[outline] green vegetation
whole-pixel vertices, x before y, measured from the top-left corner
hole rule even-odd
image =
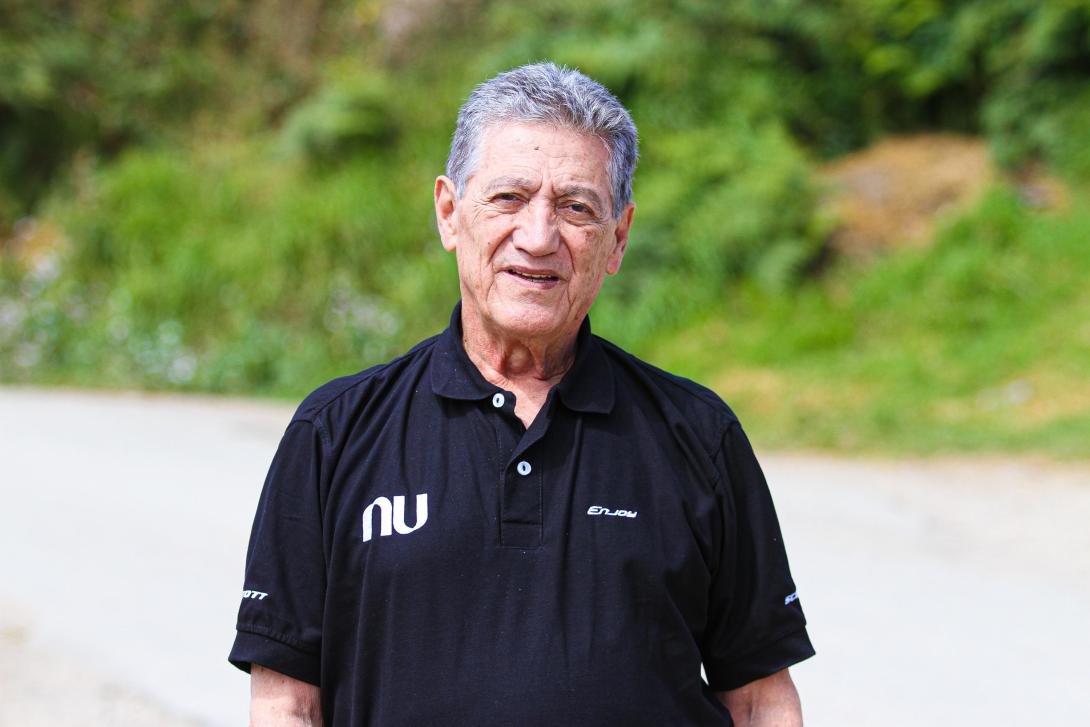
[[[1054,216],[1034,214],[1011,192],[996,189],[968,214],[946,226],[931,249],[897,255],[865,267],[846,265],[788,295],[770,295],[751,286],[727,298],[726,309],[655,346],[654,358],[669,367],[709,382],[749,419],[755,438],[772,446],[891,452],[961,450],[1041,451],[1067,457],[1085,457],[1090,439],[1090,277],[1090,209],[1084,196],[1076,211]]]
[[[636,230],[621,275],[608,281],[594,314],[595,330],[664,366],[709,382],[731,402],[758,439],[778,446],[907,451],[1018,449],[1081,457],[1090,452],[1090,212],[1090,0],[828,0],[513,3],[508,0],[170,3],[162,0],[12,1],[0,9],[0,373],[1,381],[213,391],[297,397],[327,379],[389,358],[442,327],[457,292],[452,263],[438,245],[429,200],[459,105],[475,83],[504,68],[544,57],[579,67],[611,87],[632,110],[642,137]],[[983,135],[1006,170],[1046,169],[1065,181],[1070,199],[1063,210],[1039,210],[1016,186],[1000,181],[974,208],[944,223],[933,245],[865,262],[835,259],[827,244],[835,222],[822,207],[818,165],[890,134],[937,129]]]

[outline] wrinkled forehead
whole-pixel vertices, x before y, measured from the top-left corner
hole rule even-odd
[[[471,177],[488,177],[492,175],[509,173],[513,169],[578,177],[581,181],[602,184],[608,189],[610,153],[607,143],[598,136],[557,124],[546,122],[508,122],[489,126],[483,130]]]

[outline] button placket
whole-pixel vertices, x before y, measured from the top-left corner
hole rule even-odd
[[[540,547],[544,539],[543,507],[544,472],[547,468],[542,463],[543,452],[534,446],[544,438],[549,428],[555,407],[554,392],[550,392],[545,404],[530,428],[525,430],[511,451],[501,478],[502,493],[501,514],[501,544],[505,547],[528,549]]]
[[[524,460],[513,466],[509,465],[503,477],[503,498],[501,524],[501,544],[505,547],[527,549],[540,547],[543,539],[542,503],[542,488],[541,473],[533,470],[529,463]]]

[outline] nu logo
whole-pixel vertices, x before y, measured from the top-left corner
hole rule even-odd
[[[390,536],[393,530],[400,534],[408,534],[418,529],[424,525],[428,518],[427,494],[417,494],[416,499],[416,506],[415,525],[408,527],[405,521],[405,496],[394,496],[392,504],[389,498],[382,496],[378,497],[362,512],[363,542],[371,541],[373,533],[373,511],[377,508],[379,512],[379,536]]]

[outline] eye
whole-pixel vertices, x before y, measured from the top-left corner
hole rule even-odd
[[[495,194],[492,198],[492,202],[510,203],[519,201],[518,195],[512,192],[502,192]]]
[[[589,219],[597,217],[595,211],[590,205],[583,202],[575,200],[571,200],[561,204],[561,210],[567,215],[572,218],[581,219]]]

